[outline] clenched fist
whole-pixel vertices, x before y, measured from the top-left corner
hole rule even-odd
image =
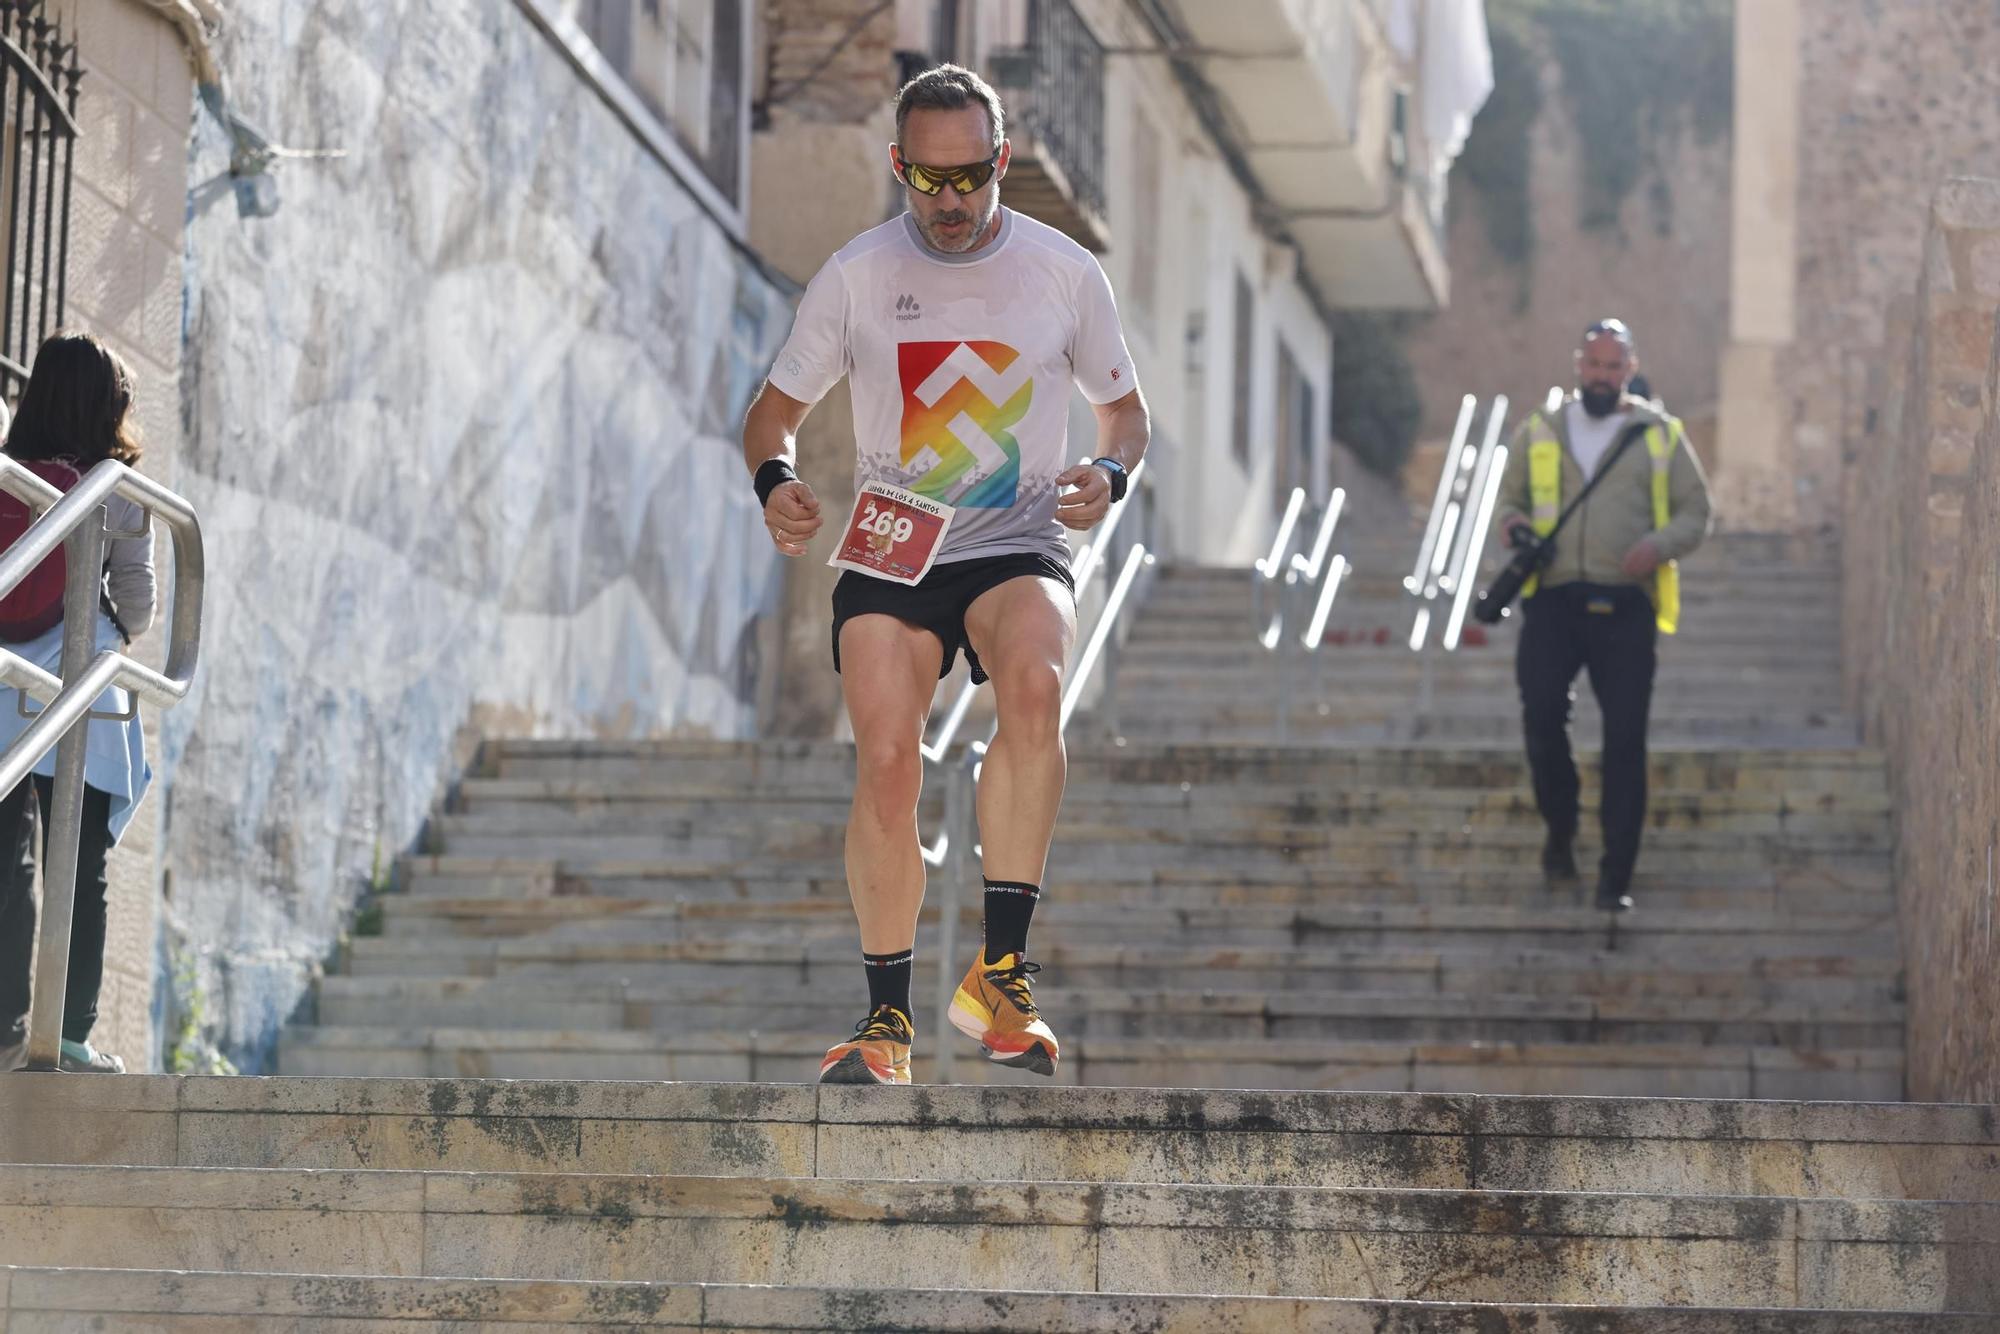
[[[810,486],[801,480],[785,482],[772,492],[764,509],[764,520],[775,546],[782,554],[795,557],[805,555],[807,545],[820,529],[823,521],[819,502]]]
[[[1093,464],[1081,464],[1067,470],[1056,479],[1059,487],[1075,487],[1072,491],[1058,498],[1055,518],[1070,530],[1083,531],[1094,526],[1105,517],[1111,503],[1112,484],[1106,470]]]

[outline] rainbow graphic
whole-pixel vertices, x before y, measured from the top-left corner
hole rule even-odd
[[[961,508],[1006,508],[1015,504],[1020,478],[1021,450],[1012,430],[1026,414],[1033,397],[1033,376],[1015,349],[997,341],[905,341],[897,348],[903,401],[901,463],[915,478],[908,489]]]

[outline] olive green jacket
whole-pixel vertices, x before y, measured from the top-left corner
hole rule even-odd
[[[1653,537],[1663,563],[1687,556],[1703,543],[1712,527],[1711,502],[1706,478],[1679,422],[1647,401],[1627,395],[1621,404],[1635,422],[1664,425],[1677,443],[1669,470],[1669,524],[1656,531],[1653,518],[1652,465],[1644,437],[1634,439],[1612,465],[1612,470],[1556,535],[1554,561],[1540,574],[1543,588],[1577,581],[1608,585],[1650,584],[1650,579],[1633,579],[1620,569],[1627,552],[1643,538]],[[1505,545],[1507,528],[1503,520],[1525,522],[1532,511],[1529,464],[1530,418],[1514,431],[1494,511],[1498,540]],[[1581,491],[1587,478],[1569,449],[1566,408],[1573,395],[1555,409],[1538,409],[1563,447],[1561,501],[1564,506]]]

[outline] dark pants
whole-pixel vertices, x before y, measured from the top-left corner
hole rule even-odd
[[[1600,817],[1605,851],[1599,868],[1606,885],[1621,893],[1628,887],[1638,856],[1647,803],[1647,725],[1656,660],[1655,609],[1643,589],[1570,584],[1539,592],[1524,604],[1525,623],[1518,644],[1516,672],[1523,707],[1526,747],[1538,808],[1551,833],[1565,839],[1575,836],[1579,817],[1579,780],[1569,740],[1572,684],[1579,669],[1585,669],[1603,715],[1603,787]]]
[[[25,780],[0,801],[0,1045],[10,1041],[9,1027],[24,1029],[31,1004],[29,976],[36,945],[37,910],[33,891],[38,841],[45,860],[52,780],[38,775]],[[107,918],[107,858],[111,846],[109,794],[85,786],[62,1033],[67,1041],[86,1042],[95,1023],[102,980]]]

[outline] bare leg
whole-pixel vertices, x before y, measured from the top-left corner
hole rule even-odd
[[[865,953],[886,954],[911,948],[926,883],[916,816],[922,781],[922,736],[944,651],[936,635],[878,613],[857,617],[844,624],[841,635],[842,688],[856,741],[857,778],[844,851],[848,881]]]
[[[1074,601],[1068,590],[1050,579],[1019,578],[997,586],[976,599],[966,613],[967,635],[995,689],[998,727],[985,761],[976,799],[987,878],[1041,885],[1066,778],[1066,758],[1058,724],[1064,667],[1075,633]]]

